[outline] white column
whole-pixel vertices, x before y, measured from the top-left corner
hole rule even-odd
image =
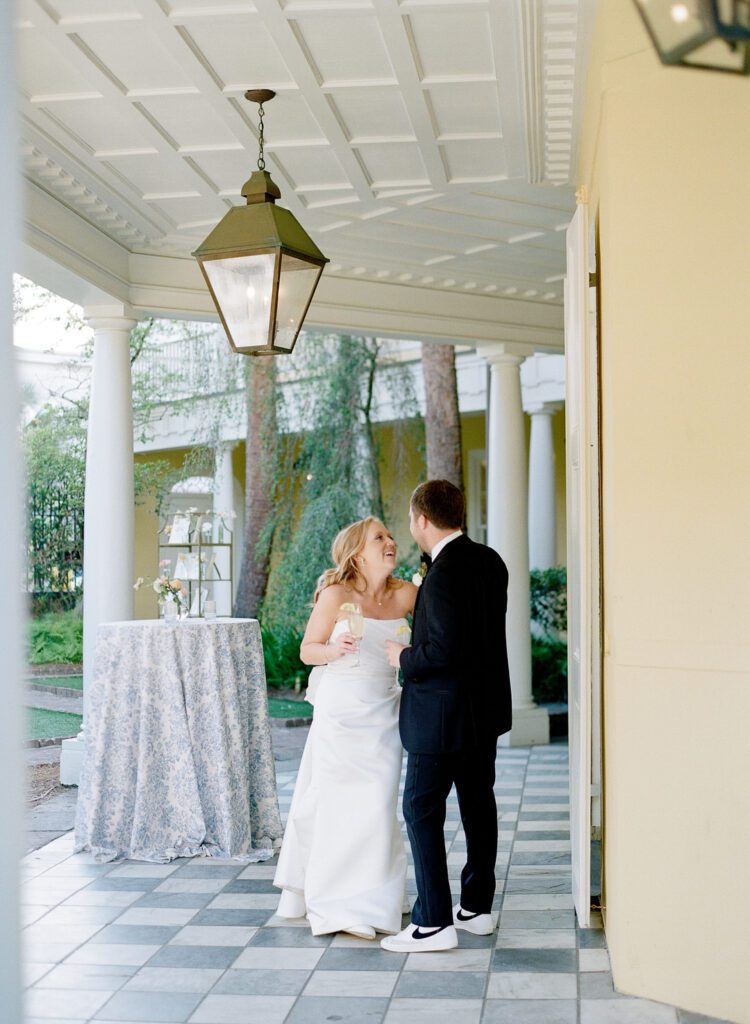
[[[0,132],[3,142],[0,152],[0,175],[4,188],[5,224],[0,243],[0,469],[4,498],[4,585],[0,590],[0,650],[2,654],[3,703],[0,718],[0,817],[4,834],[0,846],[0,1003],[5,1024],[21,1024],[23,1017],[21,995],[19,897],[19,867],[24,829],[22,774],[24,769],[21,671],[25,598],[21,588],[23,539],[22,518],[24,489],[18,453],[19,408],[12,331],[12,273],[15,269],[19,231],[18,212],[21,208],[16,142],[19,130],[14,100],[19,84],[14,80],[16,36],[12,22],[15,12],[15,4],[1,4],[0,9],[0,86],[7,101],[0,105]]]
[[[112,308],[86,309],[85,315],[94,332],[94,354],[87,438],[84,526],[83,613],[83,678],[84,720],[79,736],[62,744],[60,778],[65,785],[78,784],[85,748],[85,729],[89,687],[92,679],[97,628],[101,622],[133,619],[134,542],[133,434],[131,372],[129,338],[136,321],[123,306]]]
[[[552,419],[557,407],[549,403],[527,409],[530,415],[529,492],[529,545],[530,565],[531,569],[547,569],[556,565],[556,515],[555,460],[552,427]]]
[[[235,512],[234,495],[234,482],[232,460],[233,443],[218,444],[215,450],[215,467],[213,487],[213,510],[224,514],[226,524],[233,532],[233,540],[237,543],[234,534],[236,521],[231,514]],[[216,605],[216,614],[222,616],[231,616],[233,606],[233,588],[227,583],[218,582],[212,589]],[[230,554],[228,548],[217,548],[215,552],[216,565],[223,580],[228,579],[230,574]],[[215,529],[214,539],[218,541],[218,533]],[[224,533],[224,539],[228,540],[228,535]]]
[[[526,352],[511,345],[500,345],[481,352],[490,365],[488,452],[488,501],[487,520],[488,542],[503,558],[509,570],[508,610],[506,620],[506,630],[513,705],[513,730],[502,742],[515,746],[549,743],[549,717],[545,710],[537,708],[532,698],[528,526],[528,484],[524,413],[522,408],[520,368]]]

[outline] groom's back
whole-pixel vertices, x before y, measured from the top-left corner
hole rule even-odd
[[[501,557],[493,550],[463,536],[445,546],[428,573],[415,617],[413,641],[415,653],[404,658],[405,685],[402,697],[401,734],[405,748],[412,752],[450,752],[465,749],[506,732],[511,728],[511,699],[505,629],[508,571]]]

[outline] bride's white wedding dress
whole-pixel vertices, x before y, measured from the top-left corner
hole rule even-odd
[[[299,771],[273,885],[283,889],[277,912],[280,917],[307,917],[314,935],[348,930],[365,934],[374,929],[392,934],[400,930],[405,889],[406,854],[396,813],[402,757],[398,726],[400,692],[395,669],[386,662],[385,640],[399,638],[406,619],[386,620],[367,618],[358,658],[350,654],[312,671],[308,694],[316,709]],[[346,620],[336,623],[331,639],[348,628]]]

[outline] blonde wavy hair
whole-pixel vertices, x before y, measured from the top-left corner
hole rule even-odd
[[[387,528],[377,517],[369,516],[344,527],[336,536],[332,545],[332,559],[335,567],[325,570],[319,578],[314,595],[313,602],[317,600],[323,590],[334,584],[344,584],[361,593],[366,590],[366,581],[356,563],[356,558],[363,549],[367,539],[369,528],[373,523]],[[386,581],[386,589],[394,589],[400,587],[400,581],[389,575]]]

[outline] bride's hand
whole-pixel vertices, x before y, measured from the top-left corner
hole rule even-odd
[[[357,643],[353,635],[347,631],[338,635],[335,640],[330,641],[327,645],[327,651],[329,663],[336,660],[347,654],[354,654],[357,650]]]

